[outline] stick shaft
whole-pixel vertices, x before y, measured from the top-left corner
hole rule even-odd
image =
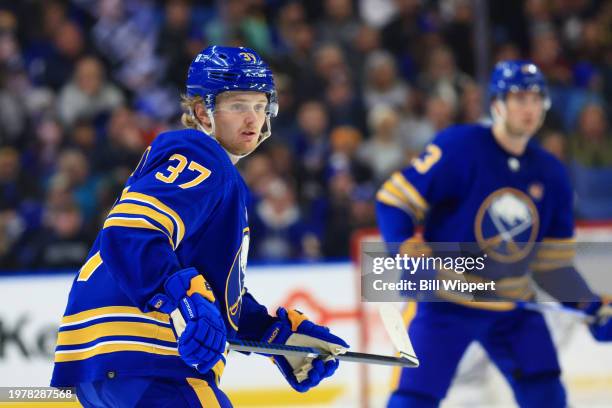
[[[309,347],[270,344],[261,342],[238,340],[230,340],[227,347],[232,350],[247,352],[253,352],[265,354],[282,355],[294,355],[312,358],[330,356],[330,353],[320,349]],[[373,354],[354,352],[347,352],[343,354],[333,355],[339,360],[371,364],[411,367],[418,367],[418,362],[416,357],[404,354],[400,357],[388,356]]]
[[[548,311],[561,313],[565,313],[573,315],[588,324],[594,323],[596,321],[595,317],[588,314],[581,310],[571,308],[558,304],[539,303],[531,302],[516,302],[517,306],[520,308],[536,311],[543,312],[548,312]]]

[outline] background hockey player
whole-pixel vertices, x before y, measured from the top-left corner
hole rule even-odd
[[[160,134],[146,151],[104,224],[85,263],[74,280],[58,336],[52,385],[59,387],[76,387],[79,399],[86,407],[183,406],[228,407],[232,404],[218,386],[224,368],[226,339],[237,338],[284,344],[317,346],[338,353],[349,345],[297,312],[279,308],[273,317],[243,286],[249,243],[249,229],[246,209],[248,190],[234,164],[271,135],[270,119],[278,113],[277,99],[271,70],[252,49],[212,46],[197,55],[189,68],[183,122],[187,129]],[[294,390],[306,391],[334,372],[339,363],[334,358],[320,359],[288,358],[274,356],[273,360]]]
[[[534,280],[552,296],[570,306],[582,309],[599,318],[589,327],[593,335],[599,341],[612,340],[612,323],[603,316],[606,307],[574,268],[574,223],[572,213],[572,192],[565,169],[559,161],[539,147],[532,137],[540,127],[550,103],[545,80],[537,66],[528,61],[505,61],[495,66],[490,83],[492,128],[476,125],[455,126],[442,131],[411,166],[396,173],[382,186],[377,195],[378,224],[385,241],[405,253],[416,247],[423,253],[423,245],[415,235],[415,226],[422,223],[424,241],[476,243],[490,257],[483,279],[494,280],[504,297],[532,300],[533,294],[527,274],[532,270]],[[421,361],[420,368],[403,371],[388,403],[388,407],[436,407],[445,396],[461,358],[471,342],[478,341],[508,381],[519,405],[523,407],[565,407],[568,403],[560,377],[560,367],[550,333],[541,313],[516,308],[513,302],[465,302],[441,291],[439,302],[420,302],[409,326],[409,333]]]

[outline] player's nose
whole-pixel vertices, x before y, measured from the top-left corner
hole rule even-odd
[[[251,124],[255,122],[256,120],[256,116],[255,112],[251,109],[244,113],[244,122],[247,124]]]

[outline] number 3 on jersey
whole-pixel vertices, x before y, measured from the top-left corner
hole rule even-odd
[[[178,185],[180,188],[187,189],[198,185],[208,178],[212,172],[195,161],[190,161],[184,156],[180,154],[173,154],[169,159],[169,161],[177,161],[177,165],[169,165],[166,170],[170,173],[166,175],[161,172],[156,172],[155,178],[165,183],[173,183],[183,171],[186,167],[193,172],[198,173],[196,177],[192,180]]]
[[[442,155],[441,149],[437,146],[433,144],[426,145],[424,156],[414,160],[412,164],[417,171],[421,174],[426,173],[433,165],[439,161]]]

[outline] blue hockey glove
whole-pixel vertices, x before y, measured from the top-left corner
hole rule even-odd
[[[589,314],[595,317],[596,321],[590,324],[589,328],[593,336],[597,341],[604,342],[612,341],[612,303],[603,299],[597,302],[593,302],[584,310]]]
[[[269,328],[264,336],[264,341],[268,343],[319,348],[330,351],[334,355],[344,353],[349,348],[348,344],[338,337],[330,333],[327,327],[317,325],[308,320],[306,316],[295,310],[288,311],[280,306],[276,312],[278,321]],[[321,380],[332,375],[338,367],[339,361],[332,356],[323,359],[319,358],[314,359],[300,356],[276,356],[271,357],[292,387],[299,392],[304,392],[319,384]]]
[[[201,373],[207,373],[220,359],[224,359],[224,353],[226,345],[226,328],[222,317],[215,303],[215,297],[210,287],[201,274],[194,268],[187,268],[176,273],[168,278],[164,286],[166,294],[157,294],[149,301],[149,305],[156,309],[171,315],[172,321],[178,340],[178,352],[182,359],[189,365],[194,367]]]

